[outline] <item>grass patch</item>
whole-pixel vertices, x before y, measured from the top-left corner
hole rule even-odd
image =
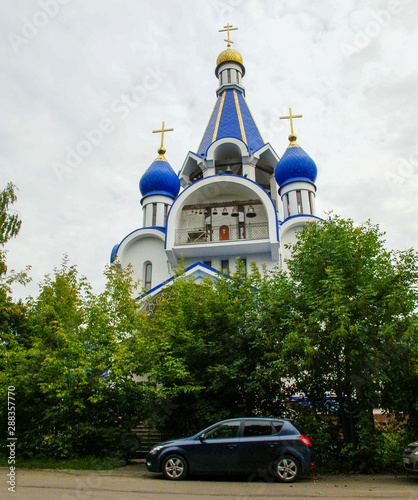
[[[126,462],[122,459],[105,457],[106,458],[99,458],[90,456],[86,457],[80,457],[61,459],[39,456],[41,457],[23,458],[17,458],[15,466],[19,468],[21,467],[26,468],[55,469],[97,470],[110,470],[125,465]],[[0,456],[0,467],[9,467],[7,456]]]

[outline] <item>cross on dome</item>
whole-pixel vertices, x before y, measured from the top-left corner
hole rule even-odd
[[[226,26],[223,27],[226,29],[222,29],[218,31],[221,32],[227,32],[227,39],[223,40],[227,42],[227,47],[230,47],[232,42],[233,44],[234,42],[230,40],[230,31],[234,30],[238,30],[238,28],[236,27],[234,28],[232,24],[231,26],[228,22]]]
[[[164,128],[165,124],[165,122],[162,122],[162,126],[161,130],[154,130],[153,133],[161,133],[161,145],[159,149],[158,148],[158,152],[160,155],[164,155],[166,151],[167,150],[163,147],[164,137],[164,132],[167,132],[175,130],[173,128],[167,129]]]
[[[289,136],[289,141],[291,142],[295,142],[298,136],[294,135],[293,126],[293,119],[302,117],[302,115],[292,115],[292,112],[290,107],[289,109],[289,116],[283,116],[279,118],[282,119],[290,119],[291,133]]]

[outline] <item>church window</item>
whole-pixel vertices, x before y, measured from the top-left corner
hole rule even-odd
[[[145,265],[144,280],[144,285],[146,290],[150,290],[151,289],[152,275],[152,264],[151,262],[147,262]]]
[[[229,260],[221,260],[221,270],[223,274],[229,274]]]
[[[167,204],[165,204],[164,207],[164,226],[165,228],[166,224],[169,208],[169,205]]]
[[[231,83],[231,70],[229,69],[228,68],[227,73],[228,83]]]
[[[238,70],[236,70],[236,79],[238,84],[240,83],[239,78],[240,74]]]
[[[284,204],[284,206],[286,210],[286,215],[285,213],[286,218],[290,216],[290,207],[289,198],[288,194],[285,194],[283,198]]]
[[[297,203],[297,210],[298,214],[299,214],[303,213],[302,200],[301,191],[299,190],[296,191]]]
[[[156,226],[157,212],[157,205],[158,204],[154,203],[152,205],[152,226]]]
[[[313,193],[311,192],[309,192],[309,202],[310,210],[310,214],[311,214],[315,213],[313,211]]]
[[[204,264],[210,267],[212,266],[212,261],[210,260],[208,261],[204,261]]]

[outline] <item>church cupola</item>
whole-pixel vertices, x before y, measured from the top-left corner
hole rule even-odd
[[[180,182],[172,167],[167,161],[159,149],[159,155],[152,163],[141,178],[139,185],[140,191],[143,197],[147,197],[151,195],[163,195],[168,196],[174,199],[178,194],[180,187]]]
[[[245,66],[244,68],[242,57],[239,52],[231,48],[230,31],[239,29],[232,27],[229,23],[219,32],[227,32],[227,48],[219,54],[215,71],[216,76],[219,80],[219,86],[217,90],[217,96],[226,88],[236,88],[242,92],[245,96],[245,91],[242,83],[242,79],[245,73]]]
[[[166,150],[163,146],[164,132],[171,131],[174,129],[164,129],[164,121],[161,129],[153,133],[162,133],[161,146],[158,150],[159,155],[152,163],[143,175],[140,181],[139,186],[142,197],[141,201],[143,212],[143,227],[165,227],[169,208],[178,194],[180,189],[180,182],[178,177],[164,156]]]
[[[290,119],[291,127],[291,133],[289,137],[290,144],[277,165],[275,171],[275,176],[279,189],[279,193],[283,202],[284,214],[284,219],[298,215],[315,215],[315,207],[314,203],[316,188],[315,183],[317,176],[317,168],[315,163],[312,159],[296,142],[297,137],[293,132],[293,119],[301,117],[303,115],[292,115],[291,108],[289,108],[289,115],[280,119]]]

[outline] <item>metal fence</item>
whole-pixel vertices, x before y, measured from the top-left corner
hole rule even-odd
[[[183,229],[177,229],[176,234],[175,245],[196,244],[207,242],[217,242],[228,241],[247,240],[268,239],[268,222],[262,222],[260,223],[249,223],[241,226],[238,224],[234,224],[218,226],[212,226],[208,228],[203,227],[199,227]]]

